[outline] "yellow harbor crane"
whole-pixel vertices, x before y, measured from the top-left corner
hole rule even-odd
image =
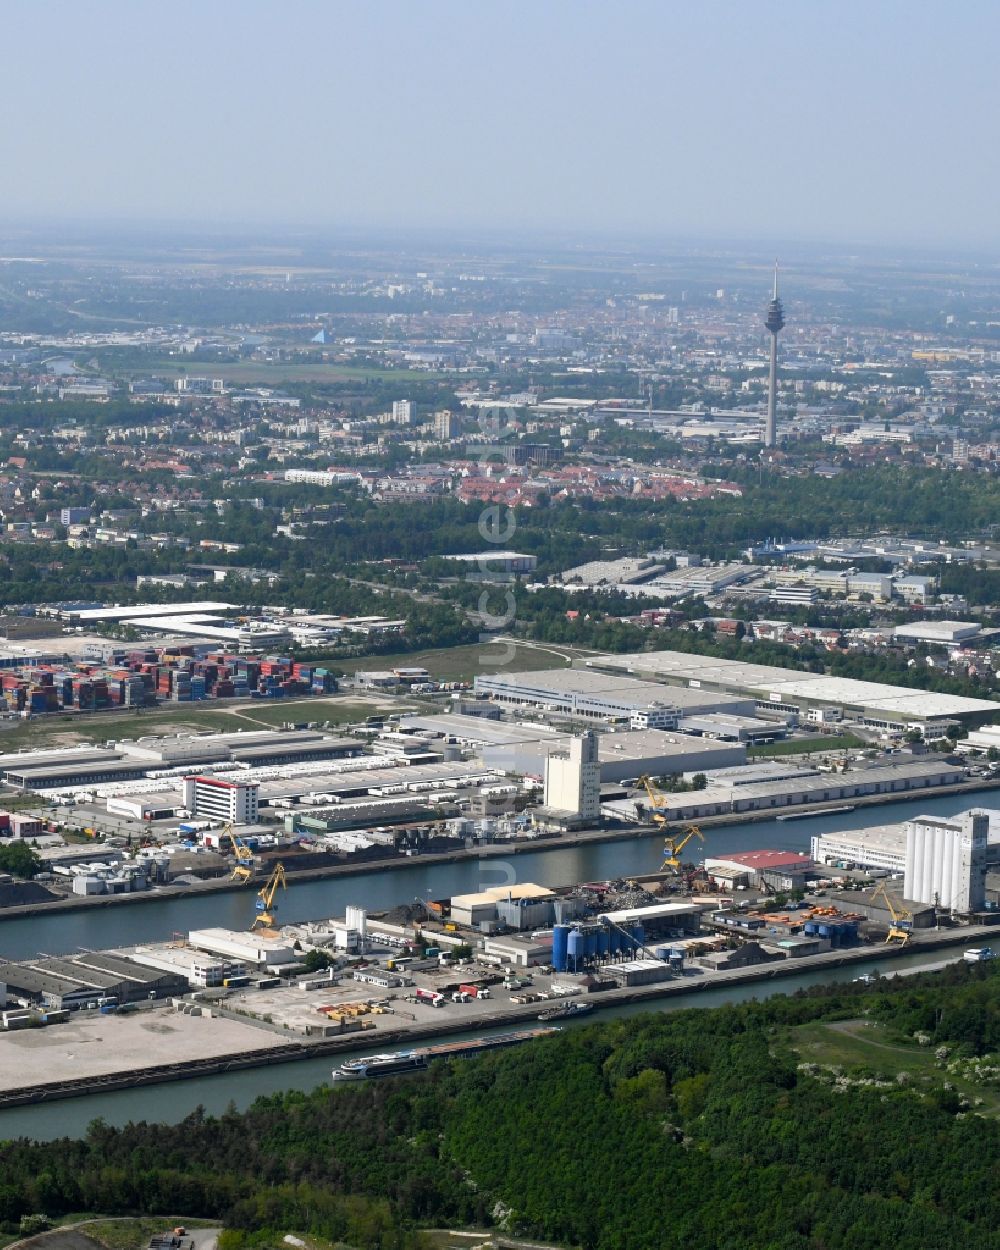
[[[279,927],[275,918],[276,907],[275,898],[278,888],[287,889],[284,865],[279,862],[275,866],[265,884],[258,892],[258,896],[255,904],[257,913],[250,931],[276,932]]]
[[[678,872],[681,866],[680,855],[691,840],[695,838],[704,843],[705,839],[700,829],[692,824],[682,836],[665,836],[664,847],[664,856],[660,872]],[[667,819],[662,809],[665,805],[665,795],[654,788],[651,779],[646,775],[639,777],[639,784],[643,786],[649,799],[649,812],[651,821],[665,832],[668,824]]]
[[[649,812],[650,818],[655,825],[664,828],[667,823],[666,817],[661,809],[664,805],[665,797],[662,792],[655,790],[650,779],[646,774],[638,778],[638,784],[644,787],[649,800]]]
[[[220,849],[225,849],[227,840],[235,858],[235,862],[231,875],[231,879],[245,883],[250,881],[254,875],[255,862],[253,853],[249,846],[236,834],[233,822],[228,822],[224,825],[219,841]]]
[[[682,837],[676,837],[666,836],[664,843],[664,856],[660,871],[665,872],[669,871],[678,872],[681,866],[680,855],[691,840],[696,837],[704,844],[705,838],[699,827],[691,824]]]
[[[876,887],[871,897],[873,903],[880,898],[884,903],[889,913],[890,920],[886,940],[887,944],[897,942],[902,945],[908,944],[910,940],[913,920],[912,913],[904,908],[897,906],[889,894],[884,881]]]

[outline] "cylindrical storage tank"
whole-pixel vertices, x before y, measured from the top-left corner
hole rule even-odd
[[[635,923],[632,928],[633,937],[636,949],[641,948],[645,941],[645,932],[642,923]]]
[[[586,931],[585,940],[585,953],[588,961],[593,961],[596,957],[598,953],[599,931],[595,929],[590,929]]]
[[[606,928],[602,928],[597,935],[597,953],[600,959],[606,960],[610,951],[610,930]]]
[[[668,961],[672,956],[672,949],[667,946],[658,946],[654,948],[654,953],[657,959],[664,961]]]
[[[570,932],[568,925],[556,925],[553,929],[552,957],[554,970],[558,972],[567,972],[568,941]]]
[[[567,958],[568,966],[576,971],[585,960],[585,940],[583,932],[578,929],[574,929],[569,932],[567,942]]]
[[[816,923],[812,921],[807,921],[804,926],[804,933],[807,935],[815,935],[817,932],[817,927]]]
[[[826,923],[823,923],[817,926],[818,935],[824,938],[830,938],[832,935],[832,926]]]
[[[609,930],[609,952],[613,957],[620,953],[622,941],[621,935],[618,930],[613,928]]]

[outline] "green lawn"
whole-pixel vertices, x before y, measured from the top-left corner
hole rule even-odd
[[[67,744],[71,742],[102,743],[107,740],[174,733],[251,731],[256,728],[276,727],[288,722],[328,721],[337,724],[362,719],[373,712],[373,706],[357,698],[347,701],[334,696],[290,700],[241,702],[232,708],[212,702],[193,704],[173,704],[136,712],[109,711],[80,715],[43,715],[9,730],[0,731],[0,752]]]
[[[360,670],[381,670],[399,667],[423,667],[436,679],[446,681],[471,681],[477,674],[486,673],[529,671],[568,667],[569,661],[566,657],[575,658],[591,653],[557,644],[543,644],[545,649],[517,645],[511,654],[505,643],[493,644],[484,643],[436,650],[385,655],[369,655],[336,662],[337,666],[349,672]]]
[[[375,703],[347,702],[341,700],[317,698],[308,700],[294,701],[260,702],[246,709],[241,724],[235,717],[231,718],[234,728],[252,729],[246,718],[251,717],[262,726],[280,726],[285,723],[326,722],[341,724],[362,720],[377,711]]]
[[[888,1079],[894,1079],[901,1071],[911,1074],[913,1088],[919,1090],[940,1089],[946,1080],[971,1101],[982,1097],[984,1104],[976,1109],[979,1114],[996,1115],[1000,1112],[1000,1092],[987,1086],[962,1079],[935,1066],[934,1049],[896,1040],[878,1023],[863,1019],[845,1021],[814,1022],[791,1029],[789,1037],[790,1045],[803,1061],[827,1067],[841,1067],[848,1076],[853,1068],[863,1067]]]
[[[752,758],[764,758],[770,756],[809,754],[818,752],[853,749],[870,745],[850,733],[836,736],[823,736],[814,738],[779,741],[756,747],[750,748],[748,755]]]

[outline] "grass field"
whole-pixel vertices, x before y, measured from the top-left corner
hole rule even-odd
[[[796,755],[830,751],[853,749],[869,745],[861,739],[850,734],[835,736],[825,736],[807,739],[798,739],[774,742],[750,749],[747,754],[752,758],[763,758],[774,756]]]
[[[477,674],[486,673],[529,671],[568,667],[570,660],[590,653],[559,645],[516,645],[511,653],[506,644],[502,642],[498,644],[481,644],[401,654],[365,656],[337,662],[338,666],[346,671],[391,669],[397,667],[423,667],[436,679],[443,681],[471,681]]]
[[[285,723],[318,722],[347,723],[362,719],[384,706],[384,699],[365,700],[363,696],[346,699],[334,696],[293,700],[242,702],[233,707],[210,703],[167,706],[135,712],[102,712],[77,716],[72,714],[43,716],[0,732],[0,752],[70,745],[78,743],[102,743],[107,740],[176,733],[232,732],[279,727]]]
[[[887,1079],[895,1079],[901,1071],[910,1074],[912,1088],[927,1091],[941,1088],[946,1080],[971,1102],[980,1097],[984,1104],[976,1109],[978,1114],[997,1115],[1000,1111],[1000,1093],[987,1086],[968,1081],[935,1067],[934,1049],[894,1040],[879,1023],[863,1019],[846,1021],[814,1022],[794,1028],[790,1034],[790,1045],[803,1061],[827,1067],[841,1067],[848,1076],[854,1068],[865,1068]]]

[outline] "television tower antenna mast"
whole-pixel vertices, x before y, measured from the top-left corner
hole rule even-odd
[[[765,421],[764,438],[764,448],[773,448],[776,444],[777,350],[778,335],[785,324],[783,309],[778,293],[778,263],[776,259],[774,271],[773,294],[768,306],[765,318],[765,325],[770,335],[770,359],[767,412]]]

